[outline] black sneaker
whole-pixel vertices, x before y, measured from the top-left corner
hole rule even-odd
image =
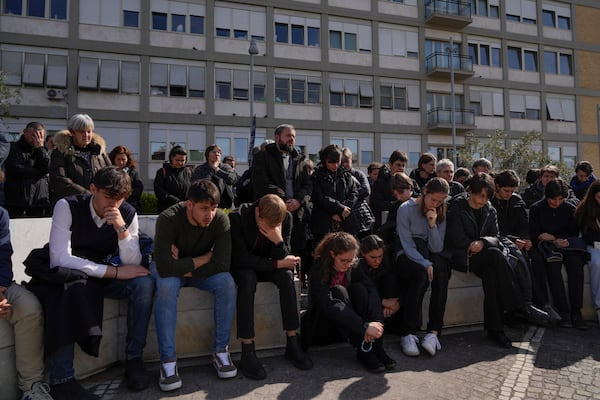
[[[550,324],[551,320],[549,314],[544,310],[538,308],[532,304],[527,304],[517,310],[516,313],[518,316],[531,324],[541,326],[546,326]]]
[[[378,339],[373,343],[373,347],[372,351],[376,353],[375,354],[379,360],[384,366],[386,370],[394,369],[396,365],[396,361],[390,357],[388,355],[384,350],[382,340]]]
[[[582,318],[581,313],[576,313],[571,316],[571,318],[572,324],[574,328],[582,330],[587,330],[588,328],[587,324],[585,322]]]
[[[542,308],[549,316],[550,320],[552,324],[558,324],[561,320],[562,319],[560,314],[549,304],[545,304]]]
[[[361,347],[358,347],[357,352],[357,360],[365,367],[367,371],[375,373],[380,373],[385,371],[385,367],[380,361],[375,353],[372,349],[370,351],[366,352],[361,349]]]
[[[70,379],[70,380],[61,384],[51,385],[50,394],[54,400],[100,400],[100,397],[93,394],[84,389],[78,381],[74,379]]]
[[[145,368],[142,358],[134,358],[126,361],[125,370],[126,368],[125,375],[128,389],[131,391],[141,391],[145,389],[149,386],[149,377]]]

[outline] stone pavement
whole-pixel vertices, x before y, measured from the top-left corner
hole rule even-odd
[[[600,399],[600,329],[596,323],[589,322],[590,329],[586,331],[560,328],[547,329],[524,326],[520,329],[507,329],[508,336],[514,340],[512,349],[501,349],[488,342],[480,326],[468,330],[448,329],[442,338],[443,349],[433,358],[423,354],[419,357],[409,358],[401,353],[398,336],[392,335],[387,338],[386,349],[398,364],[395,370],[382,374],[372,374],[364,371],[355,359],[355,351],[349,346],[343,344],[325,347],[314,347],[309,350],[316,367],[310,371],[298,371],[284,359],[282,349],[258,354],[269,373],[265,381],[254,381],[244,378],[241,374],[230,380],[218,380],[208,358],[181,360],[179,369],[183,382],[183,388],[170,393],[163,393],[157,388],[158,364],[149,365],[153,382],[147,390],[137,393],[128,392],[122,377],[123,369],[120,365],[82,381],[85,386],[93,389],[106,400],[151,399],[292,399],[296,400],[311,399],[446,399],[450,400],[473,399]],[[239,354],[233,354],[234,361],[239,359]]]

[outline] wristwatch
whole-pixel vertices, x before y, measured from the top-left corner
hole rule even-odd
[[[121,234],[128,230],[129,225],[128,224],[124,224],[124,225],[115,231],[119,234]]]

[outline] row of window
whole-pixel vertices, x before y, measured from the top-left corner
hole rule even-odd
[[[204,34],[204,22],[205,12],[198,14],[186,14],[181,12],[187,3],[179,3],[178,12],[168,13],[155,8],[163,8],[160,3],[152,6],[152,28],[159,30],[171,30],[175,32],[184,32],[200,34]],[[67,19],[67,13],[68,7],[67,0],[4,0],[3,13],[7,14],[63,20]],[[95,18],[102,18],[102,14],[123,10],[122,26],[139,28],[139,12],[140,4],[139,0],[122,4],[118,1],[105,2],[104,6],[98,3],[94,4],[91,10],[88,6],[95,2],[91,0],[81,0],[81,19],[86,20],[89,14],[93,12],[98,14]],[[532,24],[537,24],[536,4],[535,0],[506,0],[506,20]],[[542,4],[542,22],[544,26],[570,30],[571,26],[570,8],[566,5],[564,6],[548,4]],[[499,18],[499,0],[470,0],[472,14],[490,18]],[[217,8],[227,9],[223,7],[215,7],[215,20],[219,20]],[[257,13],[263,15],[259,18],[264,20],[264,11]],[[199,7],[204,10],[204,5],[189,5]],[[403,0],[390,0],[394,2],[403,3]],[[132,9],[124,8],[133,5]],[[235,10],[242,12],[246,10]],[[185,28],[189,25],[189,30]]]

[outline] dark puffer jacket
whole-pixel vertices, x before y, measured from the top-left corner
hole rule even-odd
[[[521,239],[529,239],[529,227],[527,207],[522,198],[514,192],[508,201],[500,200],[494,196],[490,201],[496,210],[500,234],[507,237],[512,240]]]
[[[157,198],[157,213],[159,214],[163,211],[171,206],[187,199],[188,190],[191,184],[192,169],[189,165],[182,168],[174,168],[170,163],[166,162],[161,169],[156,172],[154,183],[154,191]]]
[[[331,231],[332,216],[336,214],[342,217],[342,213],[345,207],[352,208],[358,197],[358,191],[355,184],[355,180],[348,170],[340,167],[332,174],[326,167],[322,165],[316,168],[312,176],[313,182],[313,189],[311,199],[313,206],[313,211],[311,221],[311,229],[314,235],[325,235]]]
[[[236,184],[238,177],[235,171],[230,165],[223,163],[219,163],[219,170],[217,171],[210,167],[207,162],[206,162],[194,168],[192,176],[192,181],[199,179],[208,179],[218,187],[221,196],[218,208],[225,208],[230,209],[233,205],[234,196],[233,187]]]
[[[70,195],[89,193],[89,188],[93,177],[96,172],[103,167],[112,165],[111,161],[106,153],[106,144],[103,138],[94,132],[91,143],[83,150],[75,146],[72,135],[69,131],[61,131],[55,135],[54,140],[57,148],[51,153],[50,174],[50,183],[51,201],[53,206],[60,199]],[[90,152],[90,162],[87,161],[83,154],[86,150]]]
[[[18,141],[11,144],[10,152],[6,160],[5,168],[6,174],[5,190],[6,206],[11,206],[27,208],[48,208],[50,204],[49,201],[49,171],[50,157],[47,150],[43,147],[33,148],[22,135]]]

